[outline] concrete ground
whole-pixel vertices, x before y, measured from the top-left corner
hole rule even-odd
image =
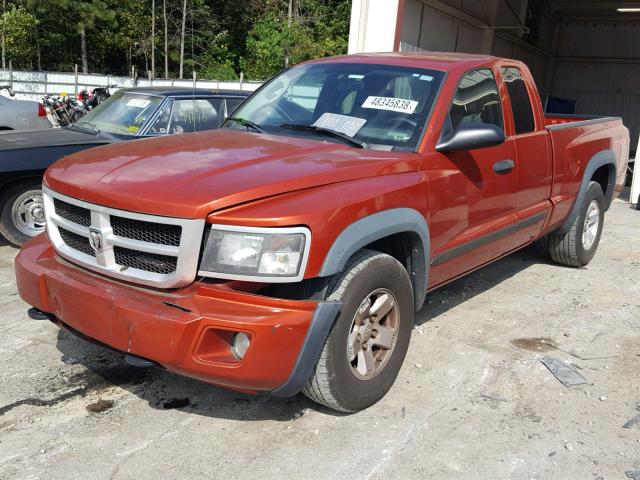
[[[125,366],[119,357],[58,330],[53,324],[28,320],[25,305],[17,295],[13,272],[14,247],[0,244],[0,479],[154,479],[177,478],[414,479],[625,479],[625,471],[640,470],[640,424],[622,429],[623,423],[640,413],[640,214],[618,199],[607,216],[598,255],[586,269],[571,269],[550,264],[541,242],[433,293],[418,317],[407,359],[393,390],[374,407],[354,415],[338,415],[302,397],[284,399],[238,394],[163,372]],[[574,365],[588,383],[566,389],[539,361],[547,354]]]

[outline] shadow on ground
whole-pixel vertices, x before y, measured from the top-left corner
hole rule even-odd
[[[116,385],[147,401],[150,407],[161,410],[179,409],[199,415],[238,420],[251,421],[267,419],[281,421],[289,421],[298,417],[308,408],[315,409],[327,414],[338,415],[337,413],[319,406],[300,394],[290,398],[277,398],[266,395],[252,395],[234,392],[158,369],[140,368],[125,364],[122,355],[85,341],[62,329],[58,334],[57,347],[62,354],[61,361],[67,364],[81,364],[87,369],[68,377],[66,382],[69,389],[83,387],[78,394],[84,396],[91,392],[98,393]],[[420,325],[435,318],[465,301],[492,288],[499,283],[533,265],[549,262],[546,252],[546,238],[535,244],[439,289],[428,295],[428,301],[416,317],[416,324]]]
[[[416,315],[415,322],[418,326],[434,319],[453,308],[470,299],[491,289],[503,281],[536,264],[551,264],[547,249],[547,238],[545,237],[528,247],[511,254],[506,257],[463,277],[428,294],[424,306]]]

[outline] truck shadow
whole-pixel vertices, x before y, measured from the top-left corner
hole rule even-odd
[[[415,321],[416,327],[436,318],[444,313],[466,301],[493,288],[500,283],[535,264],[552,264],[547,252],[547,238],[544,237],[526,248],[513,253],[499,260],[438,289],[428,294],[425,303],[420,311],[416,314]]]
[[[277,398],[266,395],[252,395],[234,392],[159,369],[134,367],[124,363],[123,355],[90,343],[64,330],[59,330],[56,348],[62,353],[60,369],[70,368],[74,373],[65,376],[68,389],[78,389],[80,395],[85,398],[89,411],[100,401],[109,408],[116,407],[122,396],[114,392],[113,387],[117,386],[145,401],[152,408],[160,410],[177,409],[199,415],[233,420],[250,421],[270,420],[283,421],[294,421],[301,418],[309,409],[332,415],[343,415],[313,403],[301,394],[290,398]],[[435,291],[427,296],[427,301],[416,317],[416,326],[435,318],[467,300],[492,288],[499,283],[533,265],[548,262],[544,244],[539,242]],[[112,397],[116,398],[114,405],[109,401]],[[77,369],[76,364],[82,365],[84,369]]]

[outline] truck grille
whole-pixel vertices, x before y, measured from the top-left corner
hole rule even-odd
[[[58,253],[63,257],[106,275],[132,282],[163,288],[173,288],[188,284],[195,278],[200,247],[204,226],[204,220],[181,219],[142,214],[109,208],[68,197],[43,187],[48,234]]]
[[[141,252],[116,246],[114,248],[115,260],[117,264],[124,266],[161,274],[168,274],[176,271],[177,262],[177,258],[169,256]]]
[[[88,238],[82,236],[69,231],[63,228],[59,227],[58,230],[61,237],[65,244],[66,244],[71,248],[87,255],[95,257],[96,253],[91,246]]]
[[[56,214],[65,219],[77,224],[88,227],[91,222],[91,214],[90,210],[68,203],[62,201],[56,198],[54,202]]]
[[[180,245],[181,232],[182,228],[178,225],[168,225],[142,221],[134,220],[121,217],[111,216],[111,224],[114,234],[123,237],[136,240],[165,245],[176,246]]]

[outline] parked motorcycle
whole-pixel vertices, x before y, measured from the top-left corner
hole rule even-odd
[[[91,110],[96,107],[105,100],[110,97],[110,88],[114,88],[118,85],[109,85],[105,87],[95,87],[92,91],[87,89],[83,90],[78,93],[77,99],[82,102],[84,106],[87,111]]]
[[[72,122],[72,118],[62,95],[57,96],[49,95],[45,95],[43,98],[43,104],[49,121],[55,126],[61,126],[70,125]]]
[[[88,111],[83,102],[77,99],[72,98],[65,91],[56,96],[46,94],[43,98],[43,104],[49,120],[55,126],[66,126],[74,123],[84,116]]]

